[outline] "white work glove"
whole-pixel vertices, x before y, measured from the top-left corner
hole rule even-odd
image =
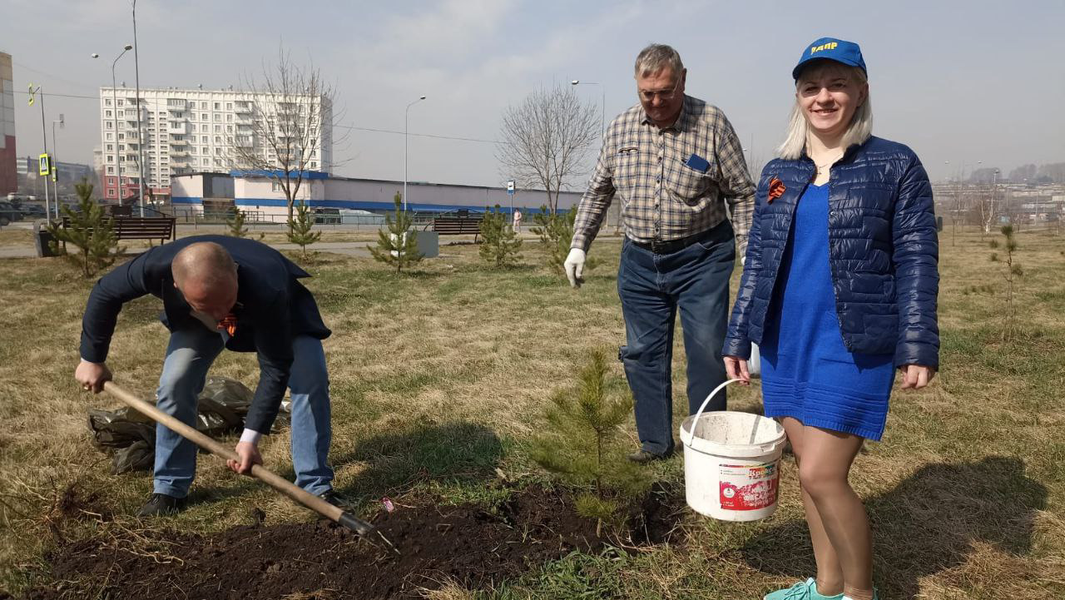
[[[567,277],[572,287],[577,288],[583,283],[583,271],[586,260],[586,252],[578,248],[574,248],[570,250],[564,264]]]

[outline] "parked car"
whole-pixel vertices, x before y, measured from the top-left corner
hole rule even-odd
[[[340,213],[338,209],[332,208],[315,208],[314,213],[315,223],[320,224],[336,224],[341,222]]]
[[[7,202],[0,202],[0,226],[5,226],[14,221],[18,221],[22,220],[22,213],[11,204]]]
[[[38,204],[32,204],[24,203],[18,207],[24,219],[43,219],[47,217],[45,208]]]

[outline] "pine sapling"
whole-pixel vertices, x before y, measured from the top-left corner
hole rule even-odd
[[[482,242],[479,251],[481,258],[487,262],[499,268],[505,267],[519,260],[522,241],[516,234],[510,221],[497,203],[494,210],[486,210],[480,225],[480,231]]]
[[[74,186],[80,202],[76,211],[65,205],[61,209],[64,219],[68,221],[68,227],[63,227],[61,222],[49,223],[47,229],[54,239],[50,244],[52,251],[65,256],[81,268],[84,278],[91,278],[99,271],[113,264],[124,248],[118,246],[118,239],[113,230],[113,219],[104,213],[104,209],[92,199],[93,185],[84,180]],[[76,254],[68,254],[64,244],[74,245],[80,251]]]
[[[624,459],[618,439],[619,427],[628,420],[633,405],[630,392],[618,376],[609,376],[606,350],[598,349],[593,351],[586,365],[579,370],[577,388],[558,392],[553,396],[546,416],[551,427],[533,442],[532,456],[537,463],[566,482],[582,489],[576,500],[576,511],[583,516],[597,519],[599,531],[604,522],[619,527],[625,518],[621,511],[626,504],[625,500],[645,490],[648,482],[642,471],[634,464]]]
[[[549,212],[546,206],[541,206],[540,212],[532,216],[537,225],[530,230],[539,237],[546,256],[546,266],[552,271],[564,279],[566,278],[564,263],[570,251],[573,236],[576,213],[576,208],[564,213]],[[591,270],[598,264],[598,260],[589,257],[585,264],[585,271]]]
[[[228,235],[235,237],[242,238],[247,237],[249,232],[245,225],[246,214],[242,211],[238,207],[234,206],[233,211],[233,218],[225,220],[229,230]]]
[[[421,261],[425,256],[418,251],[416,235],[411,230],[413,223],[413,217],[402,208],[402,196],[398,191],[394,197],[395,212],[391,214],[385,213],[385,228],[379,231],[379,238],[376,247],[366,246],[376,260],[395,267],[397,275],[404,268]]]
[[[287,236],[289,242],[300,246],[303,260],[307,259],[306,247],[318,241],[321,236],[321,232],[312,231],[314,224],[314,217],[307,205],[302,200],[295,204],[296,211],[294,217],[289,218]]]
[[[1005,237],[1005,243],[1003,247],[1005,251],[1005,262],[1000,259],[996,251],[991,254],[991,262],[1004,262],[1004,278],[1007,284],[1006,289],[1006,302],[1005,323],[1003,331],[1003,340],[1011,339],[1013,333],[1015,312],[1014,301],[1014,284],[1023,274],[1023,270],[1020,264],[1016,262],[1015,255],[1019,247],[1016,240],[1012,223],[1001,227],[1001,232]],[[992,240],[989,245],[993,250],[1000,247],[997,240]]]

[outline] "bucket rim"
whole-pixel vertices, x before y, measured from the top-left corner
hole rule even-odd
[[[701,415],[691,415],[683,420],[680,427],[680,438],[685,447],[704,454],[738,458],[749,458],[776,454],[782,450],[786,442],[786,433],[782,425],[770,418],[759,415],[752,415],[760,419],[767,419],[773,422],[778,429],[778,435],[771,440],[760,443],[748,443],[724,444],[700,437],[696,437],[693,430],[696,422]],[[703,414],[724,413],[735,413],[735,411],[714,411]]]

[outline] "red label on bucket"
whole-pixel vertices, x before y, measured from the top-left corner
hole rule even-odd
[[[722,509],[740,511],[763,509],[772,505],[777,501],[778,485],[778,462],[774,462],[757,465],[721,465],[719,473],[720,487],[720,505]]]

